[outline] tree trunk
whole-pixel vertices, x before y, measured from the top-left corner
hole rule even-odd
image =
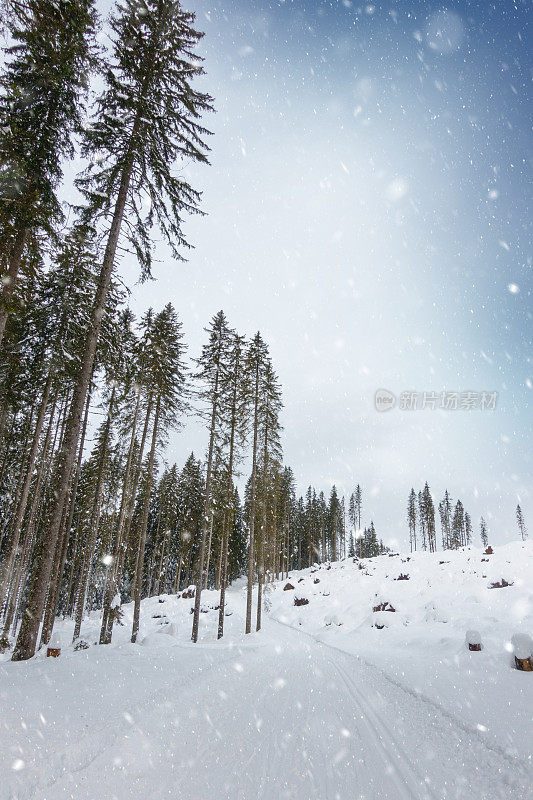
[[[252,601],[252,593],[253,589],[255,546],[254,538],[256,491],[257,455],[258,433],[259,391],[259,362],[256,367],[254,394],[254,417],[253,440],[252,470],[251,483],[250,513],[249,532],[248,555],[247,594],[245,633],[247,634],[251,633]]]
[[[108,452],[108,445],[110,434],[115,394],[115,388],[113,388],[110,399],[104,432],[100,462],[98,466],[97,479],[89,524],[89,533],[82,562],[81,574],[79,581],[75,615],[75,625],[73,635],[73,641],[79,638],[86,600],[88,584],[97,536],[101,509],[101,494]]]
[[[77,449],[82,414],[93,369],[95,355],[107,298],[135,157],[134,142],[142,121],[137,117],[133,127],[129,150],[122,172],[121,179],[92,311],[90,324],[83,352],[81,366],[76,382],[57,470],[56,491],[48,526],[48,534],[34,566],[26,607],[12,659],[18,661],[30,658],[34,655],[40,623],[42,618],[47,589],[52,569],[55,550]]]
[[[267,529],[267,506],[268,468],[268,435],[269,431],[268,422],[268,405],[265,416],[264,442],[263,445],[263,487],[262,510],[262,522],[259,542],[258,555],[258,576],[257,599],[256,622],[256,631],[261,630],[262,604],[262,591],[264,582],[265,570],[265,556],[264,552]]]
[[[217,366],[212,405],[209,446],[208,455],[206,477],[205,496],[202,523],[202,531],[199,556],[198,561],[198,571],[196,585],[192,633],[191,638],[194,643],[198,641],[199,621],[201,602],[201,595],[203,580],[203,574],[208,521],[210,517],[211,499],[212,466],[217,419],[218,405],[219,379],[220,369],[218,363]]]
[[[3,287],[0,299],[0,345],[2,341],[9,313],[9,304],[14,294],[28,233],[28,228],[25,226],[18,230],[14,243],[7,273],[3,280]]]
[[[40,463],[33,492],[33,498],[26,524],[26,531],[17,567],[11,583],[11,588],[9,592],[6,612],[4,620],[4,635],[7,636],[16,612],[22,586],[25,582],[23,579],[25,566],[28,561],[33,544],[34,524],[42,485],[47,463],[47,456],[51,438],[57,399],[57,391],[53,398],[49,421],[43,445]]]
[[[214,518],[212,510],[211,509],[210,516],[209,537],[207,551],[207,557],[205,571],[204,585],[203,589],[207,589],[211,553]]]
[[[47,598],[40,640],[40,647],[47,644],[51,636],[56,610],[59,592],[63,571],[68,543],[68,537],[66,525],[68,514],[68,505],[66,505],[61,529],[59,535],[55,560],[57,566],[54,568]]]
[[[26,468],[26,473],[20,497],[18,501],[12,527],[11,538],[8,551],[0,568],[0,601],[4,601],[6,594],[6,590],[11,574],[16,553],[19,545],[22,522],[28,499],[38,449],[39,441],[42,431],[52,383],[52,375],[50,371],[45,387],[33,436],[32,444]]]
[[[134,585],[134,613],[131,640],[132,644],[136,642],[139,629],[143,570],[144,559],[148,520],[152,478],[160,412],[161,398],[159,395],[156,404],[153,427],[151,446],[148,463],[148,471],[141,520],[139,546],[137,555]]]
[[[114,617],[109,614],[114,595],[119,591],[123,559],[124,548],[122,543],[129,530],[129,525],[125,525],[126,515],[129,507],[133,507],[142,469],[142,463],[152,406],[152,395],[149,396],[139,453],[138,468],[134,475],[133,486],[129,486],[130,475],[133,462],[134,449],[141,394],[139,390],[137,398],[129,450],[124,479],[124,483],[112,561],[113,572],[108,584],[108,589],[104,601],[103,616],[99,644],[107,644],[111,643]]]

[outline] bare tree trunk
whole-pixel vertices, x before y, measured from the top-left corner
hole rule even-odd
[[[0,535],[0,551],[7,551],[4,555],[4,559],[8,557],[11,546],[13,525],[13,512],[15,513],[18,508],[24,485],[26,476],[26,470],[30,454],[33,429],[32,428],[34,408],[32,408],[27,420],[26,427],[26,432],[23,445],[20,449],[21,454],[20,461],[20,469],[17,477],[15,494],[8,510],[6,510],[1,526]],[[6,499],[11,500],[12,491],[8,490]],[[2,606],[2,595],[0,592],[0,609]],[[9,576],[7,576],[7,585],[9,582]],[[0,567],[0,576],[1,574],[1,565]]]
[[[135,643],[138,635],[140,620],[140,610],[142,586],[143,569],[149,510],[153,469],[154,464],[161,402],[161,396],[157,397],[153,427],[151,446],[148,463],[148,471],[141,519],[139,545],[137,556],[134,583],[134,613],[131,639],[131,643]]]
[[[86,600],[90,573],[98,531],[101,511],[101,498],[102,486],[108,454],[108,445],[110,434],[115,394],[115,388],[113,388],[110,398],[104,432],[100,461],[98,468],[97,479],[89,524],[89,533],[82,562],[81,573],[79,581],[75,615],[75,623],[73,635],[73,641],[79,638]]]
[[[33,492],[33,498],[26,524],[26,532],[18,563],[11,584],[4,621],[4,636],[8,636],[11,625],[15,615],[23,581],[24,570],[29,558],[33,544],[34,522],[39,501],[44,475],[47,465],[47,455],[51,440],[57,397],[57,391],[52,402],[49,421],[42,449],[41,459]]]
[[[213,529],[214,519],[213,511],[211,509],[210,516],[209,537],[207,551],[207,557],[205,571],[204,585],[203,589],[207,589],[208,578],[209,572],[211,552],[212,542]]]
[[[105,596],[99,644],[107,644],[111,642],[114,619],[110,613],[111,605],[115,593],[119,591],[124,552],[123,541],[128,535],[131,522],[131,517],[125,527],[126,515],[129,507],[133,508],[142,469],[142,463],[152,406],[152,396],[149,397],[139,451],[138,462],[138,467],[134,474],[133,486],[129,486],[130,477],[133,461],[137,423],[139,414],[141,394],[139,390],[136,403],[129,450],[124,478],[124,482],[114,547],[112,564],[113,572],[108,584],[108,590]]]
[[[130,142],[130,148],[125,160],[103,261],[98,283],[79,373],[77,377],[65,434],[60,454],[55,483],[55,499],[51,510],[47,534],[43,541],[34,566],[25,610],[12,660],[17,661],[31,658],[34,654],[58,537],[76,454],[82,414],[93,369],[95,355],[107,298],[121,226],[124,214],[135,156],[134,143],[142,122],[138,115],[135,121]]]
[[[222,638],[224,633],[225,599],[227,580],[228,548],[229,538],[229,531],[232,514],[228,508],[224,516],[222,541],[221,550],[221,565],[220,588],[219,613],[217,639]]]
[[[252,599],[254,572],[255,543],[254,538],[256,496],[257,449],[258,431],[259,395],[259,363],[257,363],[256,370],[254,392],[254,417],[253,440],[252,470],[251,483],[250,514],[249,530],[248,559],[247,593],[245,634],[251,633]]]
[[[9,313],[9,304],[13,297],[21,264],[28,233],[27,227],[23,226],[17,232],[14,243],[9,262],[9,267],[6,275],[3,279],[3,288],[0,297],[0,345],[2,341]]]
[[[56,611],[58,595],[61,581],[68,543],[68,538],[66,526],[69,508],[66,505],[61,529],[57,545],[57,550],[55,560],[56,566],[54,567],[50,583],[48,595],[46,603],[40,640],[40,646],[47,644],[50,638]]]
[[[11,539],[8,551],[0,568],[0,602],[6,598],[6,587],[9,581],[15,556],[19,545],[23,517],[26,509],[37,452],[46,412],[52,383],[52,375],[50,371],[45,387],[34,432],[32,444],[26,468],[26,472],[21,494],[17,504],[11,532]]]
[[[67,531],[71,532],[76,504],[76,498],[81,470],[82,461],[91,397],[91,387],[89,387],[85,408],[85,411],[79,448],[78,458],[74,480],[71,491],[70,507],[67,525]],[[78,541],[79,532],[77,526],[72,555],[72,562],[67,586],[66,597],[66,604],[65,608],[67,609],[69,604],[74,572],[75,559]]]
[[[191,640],[196,643],[198,639],[200,608],[201,606],[201,595],[203,580],[203,574],[207,533],[207,526],[210,518],[211,500],[212,466],[217,419],[218,405],[218,398],[220,374],[220,367],[217,365],[213,397],[210,430],[210,434],[207,467],[204,505],[202,521],[202,531],[199,556],[198,561],[198,571],[196,584],[195,599]]]
[[[225,598],[227,579],[227,571],[229,538],[233,520],[233,469],[235,445],[235,434],[237,423],[237,394],[240,375],[239,370],[239,362],[237,357],[233,379],[230,443],[228,465],[228,480],[226,490],[226,511],[223,522],[223,532],[221,548],[220,589],[219,614],[217,638],[223,638],[224,628]]]
[[[182,563],[181,551],[180,553],[179,560],[177,564],[176,575],[174,590],[174,594],[177,594],[179,591],[180,581],[181,579]]]

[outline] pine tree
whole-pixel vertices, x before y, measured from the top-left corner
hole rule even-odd
[[[181,257],[178,248],[187,245],[180,226],[183,212],[198,212],[199,196],[184,179],[171,174],[171,166],[178,157],[206,163],[205,148],[201,138],[207,133],[198,122],[201,113],[211,109],[211,98],[193,90],[190,81],[204,72],[192,50],[202,36],[191,27],[195,16],[184,11],[176,0],[147,0],[141,3],[125,0],[110,21],[114,35],[112,67],[105,75],[106,86],[98,104],[98,118],[86,131],[83,155],[98,157],[98,167],[94,161],[78,184],[88,201],[82,217],[93,219],[109,215],[110,225],[82,361],[76,381],[54,482],[55,499],[49,512],[46,546],[34,567],[24,616],[12,660],[22,660],[33,656],[76,452],[82,412],[92,370],[126,205],[130,207],[130,223],[125,230],[147,275],[150,268],[150,228],[156,220],[177,258]],[[150,210],[145,220],[139,205],[143,198],[150,200]]]
[[[139,626],[143,570],[150,500],[151,496],[156,447],[159,437],[177,424],[177,417],[185,408],[183,399],[186,376],[183,360],[184,348],[181,325],[170,302],[154,319],[152,324],[147,332],[150,345],[143,359],[143,377],[149,405],[153,405],[154,411],[151,444],[148,459],[146,478],[140,523],[139,538],[133,586],[134,602],[134,612],[131,641],[136,642]]]
[[[205,488],[205,481],[202,471],[201,463],[194,458],[192,452],[180,476],[178,514],[178,527],[180,534],[180,562],[179,567],[184,566],[184,588],[189,586],[194,563],[198,555],[202,531]],[[180,580],[176,583],[179,588]]]
[[[337,546],[339,537],[339,533],[341,525],[341,505],[338,496],[336,487],[332,486],[328,504],[326,526],[330,557],[332,561],[337,560]]]
[[[457,549],[461,547],[466,543],[465,524],[465,517],[464,508],[462,502],[458,500],[455,507],[452,522],[452,548]]]
[[[434,505],[428,484],[426,481],[422,495],[422,511],[424,518],[424,527],[430,552],[436,552],[436,537],[435,518]]]
[[[352,492],[349,499],[348,517],[353,539],[353,531],[357,530],[357,517],[355,501],[355,494],[356,493]]]
[[[417,547],[416,531],[417,515],[417,498],[414,489],[412,488],[409,495],[408,502],[408,516],[409,534],[410,548],[411,552],[416,551]]]
[[[447,489],[446,489],[443,500],[439,504],[439,513],[441,522],[442,536],[442,545],[443,549],[449,549],[452,545],[452,516],[453,512],[452,507],[452,502]]]
[[[525,541],[527,538],[527,530],[524,519],[522,511],[519,503],[516,508],[516,517],[519,531],[522,541]]]
[[[358,484],[355,490],[354,500],[355,504],[355,509],[357,521],[357,530],[361,530],[361,522],[362,500],[362,491],[360,485]]]
[[[222,391],[225,397],[221,408],[222,422],[224,429],[224,443],[228,451],[228,457],[226,471],[226,488],[224,502],[223,525],[221,548],[219,619],[217,638],[222,638],[224,630],[225,596],[228,572],[228,554],[230,543],[230,533],[240,529],[235,527],[234,512],[236,507],[233,483],[236,462],[240,455],[246,436],[248,425],[248,407],[249,393],[245,384],[244,357],[244,338],[234,333],[227,364],[227,375],[223,376]]]
[[[417,500],[418,498],[418,516],[420,525],[422,542],[421,540],[422,549],[426,551],[428,546],[427,527],[427,520],[425,504],[425,499],[422,492],[419,490]]]
[[[265,578],[265,549],[268,537],[268,509],[271,498],[271,494],[275,494],[275,480],[277,476],[281,457],[280,430],[279,415],[282,407],[281,392],[276,374],[273,369],[270,359],[266,359],[264,366],[261,399],[259,413],[259,421],[261,445],[260,462],[260,479],[259,496],[261,511],[258,541],[258,574],[256,628],[257,632],[261,627],[262,601],[262,589]]]
[[[484,517],[481,517],[480,522],[480,536],[483,547],[487,549],[488,543],[488,536],[487,525]]]
[[[89,72],[94,65],[93,42],[96,20],[92,0],[27,0],[23,14],[11,14],[8,25],[13,44],[7,48],[8,62],[0,82],[0,157],[2,165],[0,176],[0,267],[3,287],[0,299],[0,343],[3,337],[24,256],[31,247],[30,239],[43,231],[50,236],[63,215],[56,191],[62,176],[63,161],[73,155],[72,135],[81,128],[81,116]]]
[[[208,342],[204,346],[200,357],[196,362],[198,370],[194,377],[200,383],[198,395],[205,405],[205,415],[208,419],[209,431],[209,438],[206,469],[206,481],[202,527],[197,573],[195,600],[191,640],[197,643],[201,602],[201,594],[203,586],[205,553],[207,534],[211,519],[212,490],[213,468],[215,449],[219,439],[222,413],[223,387],[229,367],[229,362],[234,333],[228,326],[224,313],[220,311],[215,316],[206,332],[208,336]]]
[[[465,544],[470,546],[472,539],[472,523],[470,515],[468,512],[465,512]]]
[[[250,391],[251,404],[253,417],[252,430],[253,441],[252,450],[252,473],[250,479],[249,494],[250,498],[248,515],[249,523],[246,616],[245,629],[246,634],[251,633],[252,601],[252,594],[255,569],[255,522],[257,495],[257,479],[260,409],[265,367],[268,359],[268,350],[260,334],[258,332],[251,342],[245,357],[245,370]]]

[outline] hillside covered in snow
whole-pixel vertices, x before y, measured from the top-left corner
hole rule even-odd
[[[244,636],[245,586],[241,579],[228,590],[225,638],[216,641],[218,595],[207,590],[202,596],[200,641],[190,643],[192,598],[166,595],[143,600],[139,643],[129,643],[132,606],[124,606],[124,623],[110,646],[98,646],[99,614],[83,622],[83,648],[71,645],[72,621],[56,624],[62,650],[60,658],[46,658],[43,650],[29,662],[0,664],[0,754],[5,782],[0,785],[0,798],[27,798],[166,797],[179,786],[178,797],[200,800],[207,798],[347,800],[352,797],[413,800],[475,797],[479,800],[525,799],[531,784],[533,673],[516,671],[511,637],[533,632],[533,542],[507,544],[488,556],[476,548],[436,554],[386,555],[363,561],[349,559],[296,572],[267,587],[263,628],[262,632]],[[464,637],[472,628],[480,633],[482,650],[470,652]]]

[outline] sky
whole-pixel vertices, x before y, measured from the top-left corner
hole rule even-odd
[[[436,505],[446,489],[470,511],[477,537],[480,515],[485,516],[493,544],[518,537],[514,508],[519,501],[533,535],[531,402],[533,394],[531,272],[531,40],[527,2],[392,2],[380,3],[238,0],[223,3],[189,0],[183,4],[196,12],[206,73],[199,86],[215,97],[216,113],[208,117],[211,166],[184,167],[186,175],[203,193],[204,217],[187,220],[184,231],[193,247],[185,264],[175,263],[164,245],[158,245],[153,282],[134,287],[131,305],[137,313],[172,301],[182,319],[190,357],[198,356],[209,319],[222,307],[232,326],[249,337],[259,329],[268,344],[283,390],[284,462],[293,468],[300,494],[311,484],[328,494],[333,484],[347,497],[358,482],[363,489],[363,524],[373,520],[378,533],[390,546],[407,546],[406,504],[409,490],[429,483]],[[190,420],[171,437],[165,458],[181,465],[191,451],[203,456],[208,432]],[[419,407],[425,393],[460,392],[457,409],[425,408],[403,409],[408,392],[416,392]],[[394,393],[397,405],[384,413],[375,409],[375,392],[381,388]],[[461,409],[467,391],[478,405],[497,391],[496,408]],[[125,261],[121,267],[129,284],[138,278],[137,265]]]

